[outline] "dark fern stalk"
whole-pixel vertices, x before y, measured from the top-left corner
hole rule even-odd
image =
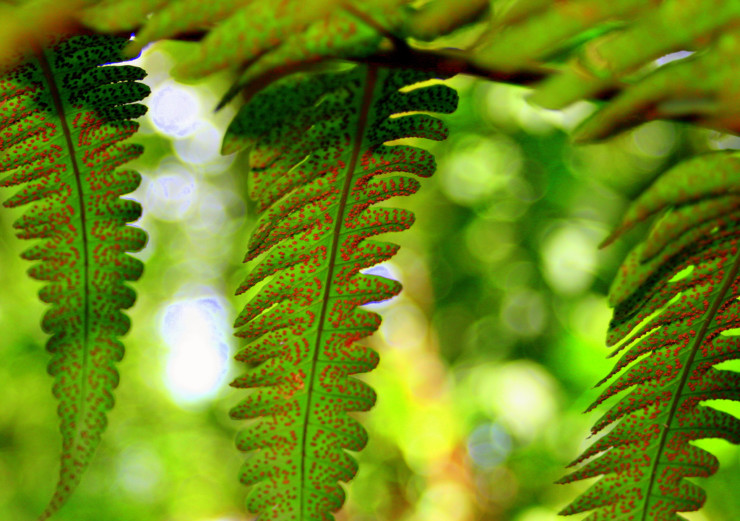
[[[230,413],[234,419],[256,420],[238,435],[238,449],[252,452],[241,471],[241,482],[252,487],[247,508],[265,520],[326,521],[343,505],[345,493],[338,482],[351,480],[358,468],[355,461],[345,450],[360,451],[368,439],[364,428],[346,413],[371,409],[376,398],[371,388],[352,375],[372,370],[379,360],[375,351],[356,343],[376,331],[381,318],[359,306],[389,298],[400,292],[400,284],[382,277],[364,274],[360,270],[393,257],[399,246],[370,239],[377,234],[407,229],[413,223],[413,214],[402,209],[372,206],[393,196],[414,194],[420,185],[415,179],[402,175],[385,175],[397,172],[429,176],[436,167],[432,155],[416,147],[384,144],[407,136],[441,140],[448,134],[442,122],[421,112],[453,112],[457,102],[456,92],[443,85],[408,87],[431,78],[433,74],[360,66],[338,74],[292,76],[257,95],[241,111],[226,134],[224,152],[250,146],[250,196],[255,199],[261,216],[249,244],[246,261],[257,261],[236,293],[254,292],[236,322],[237,334],[249,342],[235,357],[249,366],[246,374],[235,380],[232,386],[256,389]]]
[[[53,355],[48,370],[54,378],[53,392],[59,401],[58,411],[62,437],[61,474],[53,497],[40,519],[46,519],[63,505],[78,484],[95,451],[107,422],[105,413],[114,406],[113,392],[119,377],[115,365],[123,357],[123,346],[117,338],[129,329],[129,319],[120,311],[133,305],[135,294],[124,282],[139,279],[143,264],[125,253],[141,249],[147,240],[143,230],[125,225],[140,216],[140,204],[119,197],[136,189],[140,181],[138,173],[115,168],[142,154],[141,146],[121,144],[139,128],[131,119],[143,115],[147,108],[134,102],[143,99],[150,89],[137,81],[146,75],[142,69],[132,66],[99,66],[121,60],[120,52],[127,39],[103,36],[77,36],[57,41],[31,55],[25,62],[0,77],[0,172],[4,173],[0,186],[22,185],[3,205],[9,207],[29,205],[28,211],[14,223],[20,238],[40,240],[21,256],[36,262],[29,272],[32,277],[49,283],[40,292],[40,299],[52,305],[42,320],[43,330],[51,335],[46,349]]]

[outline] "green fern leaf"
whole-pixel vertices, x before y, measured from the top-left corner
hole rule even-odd
[[[149,15],[157,12],[168,4],[171,0],[90,0],[88,6],[79,15],[80,21],[89,27],[101,32],[110,32],[135,30],[142,26]]]
[[[411,15],[407,17],[404,23],[404,34],[420,40],[429,41],[454,31],[468,24],[479,20],[483,14],[489,10],[490,6],[489,0],[470,0],[463,2],[455,0],[433,0],[423,5],[420,9],[412,11]]]
[[[349,0],[215,0],[206,5],[198,0],[149,0],[145,6],[139,0],[107,1],[93,6],[81,14],[81,19],[91,27],[105,31],[136,28],[134,18],[139,17],[138,25],[142,27],[127,52],[135,54],[152,41],[190,33],[203,33],[204,37],[196,46],[190,58],[179,63],[173,72],[180,77],[197,78],[224,69],[244,71],[234,90],[259,77],[269,73],[274,78],[322,59],[363,56],[377,49],[385,33],[400,25],[404,10],[399,8],[409,0],[375,0],[371,2],[360,2]],[[144,15],[150,10],[153,14],[148,20]]]
[[[610,303],[616,308],[609,328],[608,345],[624,341],[614,354],[623,353],[613,370],[601,383],[619,374],[589,410],[614,396],[629,390],[593,427],[593,435],[613,424],[613,428],[570,465],[590,460],[578,470],[563,479],[562,483],[604,475],[597,483],[561,513],[570,514],[595,510],[586,520],[635,521],[672,521],[682,519],[677,513],[698,510],[706,499],[702,489],[682,478],[711,476],[719,467],[716,457],[690,443],[703,438],[722,438],[740,444],[740,419],[700,404],[711,399],[740,400],[740,373],[714,368],[716,364],[740,357],[738,336],[730,330],[740,327],[740,216],[737,199],[740,175],[740,155],[725,152],[697,157],[668,171],[634,203],[622,224],[610,241],[633,225],[659,213],[665,214],[653,224],[649,238],[629,253],[610,291]]]
[[[555,71],[537,86],[528,101],[549,109],[561,109],[576,101],[620,91],[618,98],[608,103],[575,132],[576,141],[589,141],[603,138],[644,121],[657,118],[687,120],[722,131],[739,132],[740,128],[736,99],[740,84],[735,73],[740,53],[740,33],[736,30],[740,17],[740,2],[720,0],[662,0],[655,2],[636,0],[519,0],[493,20],[491,29],[474,51],[473,62],[480,68],[511,72],[530,70],[533,66],[542,71],[543,61],[553,65]],[[661,64],[659,60],[679,51],[685,54],[669,56],[675,63]],[[686,52],[696,52],[695,56],[686,59]]]
[[[113,390],[119,381],[114,363],[121,360],[124,348],[117,338],[129,329],[129,319],[119,311],[133,305],[135,294],[124,282],[136,280],[141,275],[142,263],[124,253],[141,249],[147,240],[143,230],[124,225],[140,217],[140,204],[119,197],[134,190],[141,180],[136,172],[114,170],[118,166],[141,154],[141,146],[120,144],[135,132],[139,125],[129,120],[145,113],[145,106],[131,103],[146,97],[150,89],[137,81],[145,76],[144,71],[135,66],[98,66],[120,60],[125,39],[97,36],[77,36],[55,43],[0,78],[0,171],[8,174],[0,180],[0,186],[24,185],[20,190],[3,204],[7,207],[31,206],[14,224],[20,238],[42,241],[22,254],[25,259],[38,261],[29,272],[32,277],[49,283],[40,292],[40,298],[51,305],[42,322],[43,330],[52,335],[46,348],[53,356],[48,370],[55,379],[53,393],[58,398],[62,448],[60,476],[53,498],[40,519],[46,519],[68,499],[91,459],[106,424],[106,413],[113,405]]]
[[[740,107],[737,102],[737,95],[740,90],[740,81],[735,73],[740,63],[740,31],[722,35],[704,52],[669,63],[647,75],[634,85],[624,88],[616,98],[579,126],[573,137],[575,141],[586,142],[601,139],[639,123],[633,115],[641,114],[641,120],[664,119],[688,120],[703,126],[726,132],[740,133]],[[740,20],[740,4],[731,3],[736,6],[737,20]]]
[[[420,183],[404,175],[385,176],[394,172],[409,172],[423,177],[431,175],[435,166],[432,155],[416,147],[383,144],[408,136],[444,140],[447,130],[439,120],[420,112],[452,112],[456,106],[456,92],[443,85],[423,86],[407,91],[404,87],[429,79],[432,74],[359,66],[345,73],[308,76],[291,76],[259,93],[238,115],[224,139],[225,152],[251,146],[251,196],[262,214],[250,241],[246,261],[259,260],[236,293],[252,290],[254,295],[236,320],[237,335],[250,341],[235,357],[249,366],[248,372],[231,384],[256,390],[230,412],[234,419],[259,419],[238,435],[238,449],[253,452],[241,470],[241,482],[253,486],[248,501],[249,510],[271,520],[326,521],[344,502],[344,493],[337,481],[348,481],[356,474],[357,464],[344,450],[361,451],[367,440],[366,432],[347,412],[369,410],[376,398],[371,388],[351,375],[371,370],[379,362],[374,350],[355,344],[378,328],[379,316],[358,306],[390,298],[401,290],[398,282],[359,271],[394,256],[397,245],[369,239],[378,234],[406,229],[413,223],[413,214],[402,209],[371,206],[390,197],[415,193]]]
[[[697,41],[703,38],[712,39],[726,27],[732,27],[740,15],[740,6],[735,2],[708,0],[687,3],[665,0],[654,5],[638,4],[639,10],[625,22],[625,27],[601,38],[588,42],[578,60],[573,62],[559,75],[540,86],[533,100],[549,108],[561,108],[579,99],[589,97],[614,85],[618,78],[626,76],[654,60],[675,51],[697,49]]]
[[[616,0],[609,2],[601,0],[568,0],[561,2],[554,0],[519,0],[512,3],[493,20],[493,27],[488,36],[476,51],[474,57],[475,63],[482,67],[508,71],[523,69],[535,62],[544,60],[569,44],[570,40],[598,25],[614,20],[630,19],[647,8],[645,2],[638,0]]]

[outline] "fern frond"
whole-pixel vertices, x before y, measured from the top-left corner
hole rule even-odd
[[[106,424],[106,413],[113,405],[113,391],[119,379],[115,364],[123,357],[123,347],[117,338],[129,329],[129,320],[120,310],[132,306],[136,295],[124,282],[136,280],[141,275],[142,263],[124,253],[141,249],[147,240],[143,230],[124,225],[140,217],[140,204],[119,197],[134,190],[141,180],[137,172],[115,170],[118,166],[141,154],[142,147],[120,143],[134,133],[139,125],[130,120],[145,113],[145,106],[133,103],[148,95],[148,87],[138,82],[146,73],[136,66],[98,66],[122,59],[120,52],[127,39],[98,36],[76,36],[53,44],[0,78],[0,171],[5,173],[0,186],[22,185],[21,189],[4,203],[5,207],[31,206],[13,225],[22,239],[41,239],[21,256],[36,263],[29,272],[32,277],[49,283],[40,292],[40,298],[51,305],[42,322],[44,331],[52,335],[46,347],[53,356],[48,371],[54,378],[53,394],[58,398],[62,448],[60,476],[53,498],[40,519],[46,519],[68,499],[91,459]]]
[[[537,86],[529,101],[550,109],[560,109],[576,101],[622,90],[620,96],[595,114],[576,134],[576,140],[588,141],[602,138],[648,119],[658,118],[688,120],[724,131],[739,132],[737,97],[740,86],[734,72],[740,56],[740,33],[736,30],[740,17],[740,2],[720,0],[662,0],[655,2],[636,0],[566,0],[520,0],[494,19],[490,33],[474,51],[473,62],[481,68],[514,72],[527,70],[535,64],[550,63],[558,70]],[[670,54],[683,51],[687,53],[696,52],[694,56],[663,65],[655,61]]]
[[[405,172],[424,177],[431,175],[436,165],[430,153],[415,147],[383,144],[400,138],[419,137],[437,140],[446,138],[446,128],[438,119],[417,112],[452,112],[456,106],[456,92],[443,85],[422,86],[408,91],[400,89],[431,78],[431,74],[358,66],[344,73],[290,77],[264,90],[242,109],[227,133],[224,144],[225,152],[250,146],[250,193],[261,213],[244,261],[258,261],[236,293],[255,292],[236,321],[237,335],[250,341],[235,357],[249,366],[248,373],[232,382],[232,386],[256,389],[231,412],[232,418],[258,420],[238,435],[237,445],[241,451],[254,451],[240,472],[242,483],[253,486],[247,508],[265,520],[326,521],[344,503],[344,492],[338,482],[351,480],[358,465],[344,450],[360,451],[368,440],[364,428],[346,413],[369,410],[376,399],[371,388],[351,375],[371,370],[379,362],[376,352],[355,343],[375,332],[381,318],[358,306],[390,298],[400,291],[399,283],[360,271],[392,257],[399,247],[369,238],[382,233],[407,229],[413,223],[413,214],[405,210],[371,205],[398,195],[412,195],[420,186],[414,178],[386,173]]]
[[[682,478],[711,476],[718,468],[717,458],[690,442],[706,438],[722,438],[740,444],[740,419],[700,403],[709,399],[740,400],[740,373],[715,368],[716,364],[740,357],[738,337],[732,330],[740,327],[740,207],[738,203],[740,155],[724,152],[696,157],[668,171],[636,201],[611,240],[639,222],[663,212],[663,216],[653,224],[648,239],[630,252],[610,290],[610,304],[616,307],[607,338],[609,346],[624,341],[614,354],[623,353],[610,374],[602,382],[617,377],[588,410],[619,394],[622,398],[594,425],[594,434],[613,424],[613,428],[570,465],[591,460],[560,482],[564,483],[604,475],[600,480],[561,513],[566,514],[595,510],[586,520],[632,521],[672,521],[682,519],[677,513],[698,510],[706,499],[702,489]]]
[[[740,81],[734,71],[740,66],[740,32],[736,31],[721,35],[701,53],[669,63],[647,75],[634,85],[623,90],[601,110],[584,122],[573,136],[575,141],[586,142],[601,139],[635,124],[634,114],[645,114],[644,119],[671,119],[686,120],[724,132],[740,133],[740,106],[737,102],[737,97],[740,92]],[[740,21],[740,9],[736,21]]]
[[[138,15],[141,29],[127,51],[132,55],[138,53],[148,42],[197,32],[205,35],[195,48],[190,58],[178,63],[172,73],[185,78],[198,78],[223,69],[240,72],[241,76],[227,97],[228,100],[245,85],[268,74],[271,81],[321,60],[332,58],[362,57],[376,50],[385,36],[401,25],[402,16],[407,11],[401,8],[409,0],[374,0],[370,2],[346,0],[218,0],[205,4],[197,0],[152,0],[144,7],[139,0],[111,0],[92,6],[80,16],[93,29],[108,31],[135,28],[134,18]],[[148,9],[153,12],[149,20],[142,16]]]

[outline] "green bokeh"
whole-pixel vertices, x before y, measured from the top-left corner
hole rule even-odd
[[[404,293],[393,302],[377,306],[385,321],[371,342],[383,358],[378,369],[365,377],[379,394],[377,407],[359,416],[370,432],[369,446],[358,456],[361,470],[349,489],[349,501],[337,519],[359,521],[546,521],[588,485],[552,485],[587,443],[586,436],[598,413],[580,414],[598,394],[592,387],[611,367],[603,341],[609,317],[605,296],[614,273],[639,231],[601,252],[596,247],[627,205],[663,169],[690,155],[716,146],[723,136],[677,124],[653,123],[599,145],[572,147],[566,133],[591,110],[584,103],[563,112],[537,110],[527,105],[525,89],[456,78],[450,82],[460,90],[461,106],[448,120],[452,138],[433,147],[440,168],[415,197],[388,203],[415,211],[418,223],[409,231],[392,237],[403,249],[385,268],[404,283]],[[223,385],[203,399],[185,399],[168,384],[168,366],[176,349],[162,332],[167,310],[179,304],[207,301],[221,309],[223,342],[234,352],[228,327],[242,301],[231,296],[246,270],[241,264],[254,214],[246,196],[245,162],[239,158],[183,161],[194,154],[208,155],[200,141],[228,124],[229,110],[214,115],[211,109],[228,80],[220,76],[199,85],[178,85],[167,78],[168,69],[188,47],[184,44],[151,47],[142,58],[155,96],[167,87],[196,98],[201,108],[197,120],[208,125],[180,138],[160,132],[151,113],[142,119],[142,132],[136,139],[148,148],[136,165],[145,181],[133,196],[146,205],[141,225],[150,233],[150,244],[139,256],[146,261],[146,273],[135,286],[139,299],[130,313],[134,327],[124,340],[128,353],[120,365],[121,383],[103,442],[77,493],[55,518],[60,521],[230,521],[244,518],[245,491],[235,478],[243,456],[232,445],[238,425],[226,416],[241,394]],[[18,257],[26,246],[12,236],[12,223],[19,211],[0,211],[0,283],[5,290],[0,306],[3,355],[0,370],[0,520],[33,521],[49,499],[56,476],[59,437],[40,319],[45,307],[35,298],[40,285],[24,275],[29,265]],[[721,471],[711,480],[698,480],[710,496],[705,511],[684,516],[693,521],[732,521],[740,508],[735,490],[740,486],[740,451],[725,442],[704,442],[720,457]],[[231,365],[223,383],[239,370]]]

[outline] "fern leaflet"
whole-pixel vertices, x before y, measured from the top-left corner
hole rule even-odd
[[[330,520],[343,503],[345,494],[337,481],[348,481],[356,474],[357,464],[343,449],[360,451],[366,443],[367,433],[347,412],[368,410],[376,399],[373,390],[352,375],[372,370],[379,361],[374,350],[355,344],[378,328],[380,317],[358,306],[390,298],[401,290],[398,282],[359,271],[394,256],[397,245],[369,239],[377,234],[408,229],[414,214],[400,209],[370,206],[391,197],[415,193],[420,183],[404,175],[384,176],[393,172],[409,172],[423,177],[431,175],[436,165],[430,153],[415,147],[383,144],[400,138],[419,137],[438,140],[446,138],[446,129],[440,121],[419,111],[451,113],[456,107],[456,92],[443,85],[423,86],[408,91],[402,88],[431,78],[433,74],[358,66],[344,73],[289,77],[258,94],[239,114],[225,136],[224,152],[251,146],[251,197],[256,199],[261,216],[249,244],[246,262],[260,258],[236,293],[252,290],[254,294],[236,321],[237,335],[250,341],[235,357],[250,367],[232,386],[257,389],[231,411],[234,419],[260,419],[239,434],[237,444],[241,451],[253,451],[241,471],[241,482],[253,486],[248,501],[249,511],[261,514],[260,519],[315,521]]]
[[[664,213],[653,225],[648,240],[637,246],[627,257],[610,291],[610,303],[616,307],[607,338],[609,345],[624,342],[614,354],[624,352],[612,371],[601,383],[622,372],[589,409],[626,390],[631,390],[594,425],[594,435],[613,423],[613,429],[587,449],[572,465],[591,459],[583,467],[560,481],[564,483],[604,475],[598,482],[561,513],[566,514],[595,510],[587,520],[634,521],[672,521],[683,519],[676,513],[698,510],[705,500],[704,490],[682,478],[711,476],[718,468],[717,458],[690,442],[706,438],[722,438],[734,443],[740,443],[740,421],[735,417],[699,403],[708,399],[740,400],[740,373],[714,368],[718,363],[739,358],[738,337],[732,330],[740,327],[740,183],[740,159],[737,154],[723,152],[696,157],[668,171],[633,204],[620,228],[609,238],[608,243],[627,229],[653,215]]]
[[[136,39],[130,43],[127,52],[137,54],[146,44],[155,40],[196,33],[203,38],[194,47],[191,57],[177,64],[172,73],[185,78],[198,78],[223,69],[239,72],[239,78],[220,104],[227,103],[247,84],[256,83],[255,91],[282,76],[311,66],[322,60],[338,58],[353,58],[366,56],[377,50],[384,38],[393,29],[399,28],[408,11],[405,7],[409,0],[375,0],[371,2],[351,0],[215,0],[206,4],[198,0],[115,0],[96,3],[81,13],[80,18],[88,26],[101,31],[142,29],[137,31]],[[147,20],[147,13],[153,13]]]
[[[508,3],[495,13],[490,29],[473,50],[472,61],[481,68],[513,72],[540,69],[537,65],[547,63],[555,68],[536,87],[530,98],[531,102],[549,109],[561,109],[579,100],[618,93],[617,98],[605,105],[575,131],[574,139],[582,142],[602,139],[646,120],[659,119],[678,119],[729,132],[738,133],[737,82],[735,73],[740,49],[740,35],[736,29],[740,16],[740,2],[720,0],[661,0],[653,2],[638,0],[521,0]]]
[[[143,230],[124,225],[140,216],[140,204],[118,197],[134,190],[141,180],[136,172],[114,170],[118,166],[141,154],[141,146],[120,144],[137,130],[138,124],[129,120],[145,113],[145,106],[133,103],[148,95],[148,87],[135,81],[144,77],[144,71],[135,66],[98,66],[121,59],[121,50],[127,39],[97,36],[79,36],[59,41],[40,51],[0,78],[0,170],[7,174],[0,182],[0,186],[24,185],[19,191],[4,203],[7,208],[30,204],[30,209],[14,223],[20,238],[42,240],[22,255],[26,259],[38,262],[29,270],[32,277],[49,283],[40,292],[40,298],[51,305],[42,322],[43,330],[52,335],[46,348],[53,355],[48,371],[55,379],[53,393],[58,398],[62,448],[60,476],[53,498],[40,519],[46,519],[68,499],[91,459],[106,424],[106,413],[113,405],[112,391],[119,381],[114,364],[123,357],[123,345],[116,339],[129,329],[129,319],[119,311],[132,305],[136,294],[123,282],[137,280],[143,268],[140,262],[124,253],[141,249],[147,240]]]

